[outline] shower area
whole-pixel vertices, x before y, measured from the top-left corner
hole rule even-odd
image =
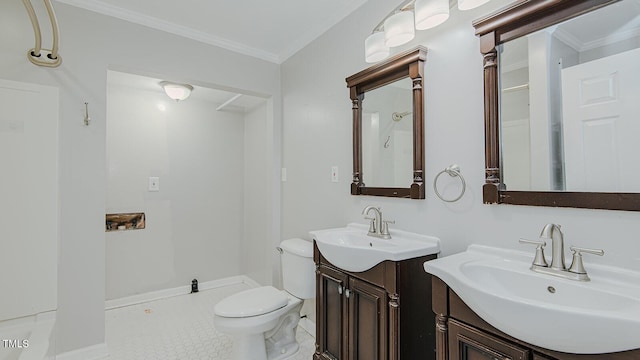
[[[193,84],[193,90],[187,99],[176,101],[166,95],[160,85],[166,79],[156,76],[146,76],[110,70],[107,77],[107,184],[106,214],[144,213],[144,228],[132,229],[124,227],[106,232],[106,305],[131,303],[146,296],[165,296],[168,290],[189,293],[192,280],[197,279],[201,287],[245,275],[259,283],[272,284],[271,268],[276,251],[268,239],[270,198],[269,185],[268,98],[209,86]]]
[[[362,102],[363,109],[362,130],[363,166],[364,181],[367,186],[380,187],[406,187],[409,180],[413,178],[413,138],[412,85],[410,78],[404,78],[368,92]]]

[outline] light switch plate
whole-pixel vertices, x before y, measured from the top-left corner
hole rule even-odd
[[[339,182],[338,167],[339,166],[332,166],[331,169],[331,181],[334,182]]]

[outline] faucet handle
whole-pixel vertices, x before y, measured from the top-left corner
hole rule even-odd
[[[375,217],[364,216],[366,217],[363,217],[367,220],[370,220],[369,228],[368,232],[369,234],[376,233],[376,228],[377,226]]]
[[[587,253],[600,256],[604,256],[604,251],[600,249],[581,248],[579,247],[571,246],[570,249],[573,253],[573,258],[572,263],[568,271],[579,274],[586,274],[586,270],[584,267],[582,259],[582,253]]]
[[[544,248],[547,242],[540,240],[519,239],[519,243],[523,244],[534,245],[536,246],[536,251],[532,266],[549,267],[545,257],[544,252]]]
[[[381,235],[389,235],[389,230],[388,225],[391,224],[395,224],[395,220],[383,220],[382,222],[381,229],[380,231]]]

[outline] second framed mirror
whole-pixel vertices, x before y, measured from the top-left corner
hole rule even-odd
[[[351,187],[351,195],[367,195],[421,199],[425,199],[424,171],[423,77],[427,51],[425,47],[418,47],[410,51],[402,53],[353,75],[345,79],[350,90],[353,113],[353,179]]]

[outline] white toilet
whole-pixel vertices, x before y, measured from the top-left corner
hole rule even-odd
[[[313,261],[313,247],[311,242],[300,239],[289,239],[281,242],[281,260],[284,290],[279,290],[271,286],[267,286],[246,290],[230,296],[217,303],[214,309],[214,326],[218,331],[230,335],[233,339],[233,360],[277,360],[284,359],[294,354],[300,348],[295,338],[295,331],[300,318],[300,311],[304,299],[311,299],[315,297],[315,265]]]

